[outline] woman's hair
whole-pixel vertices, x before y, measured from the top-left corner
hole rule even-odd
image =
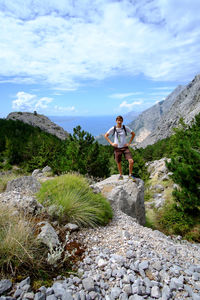
[[[120,115],[116,117],[116,122],[119,118],[120,119],[123,121],[123,117]]]

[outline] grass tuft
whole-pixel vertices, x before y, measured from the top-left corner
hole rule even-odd
[[[107,224],[112,217],[112,212],[111,207],[108,201],[100,194],[94,194],[88,184],[87,180],[83,176],[69,173],[62,176],[57,177],[51,180],[42,183],[42,187],[37,195],[38,200],[46,207],[57,207],[58,218],[60,222],[74,222],[80,226],[89,227],[93,227],[99,225],[103,225]]]

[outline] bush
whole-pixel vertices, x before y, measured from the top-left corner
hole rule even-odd
[[[170,203],[172,204],[167,204],[161,209],[157,212],[156,224],[156,228],[161,231],[168,235],[174,235],[172,234],[180,235],[185,238],[188,239],[193,239],[198,242],[200,238],[200,234],[198,236],[199,228],[195,227],[195,223],[199,222],[194,218],[188,214],[187,214],[182,210],[174,203]]]
[[[109,202],[100,194],[94,194],[90,188],[85,178],[80,175],[71,174],[67,174],[62,176],[56,177],[55,179],[44,182],[37,196],[39,201],[45,206],[56,206],[58,214],[57,218],[58,218],[60,222],[73,222],[81,226],[88,226],[105,225],[112,217],[112,211]]]

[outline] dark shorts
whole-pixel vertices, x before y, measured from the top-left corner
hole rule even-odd
[[[124,154],[126,160],[131,159],[132,159],[132,155],[128,147],[124,147],[120,148],[114,148],[114,153],[116,162],[119,163],[121,162],[122,158],[122,154]]]

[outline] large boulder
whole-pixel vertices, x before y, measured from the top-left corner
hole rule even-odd
[[[41,186],[41,184],[32,176],[24,176],[17,178],[8,182],[6,190],[6,192],[15,191],[22,191],[27,190],[30,192],[34,193],[38,192]]]
[[[22,211],[26,214],[35,214],[33,215],[40,213],[43,209],[43,207],[37,200],[34,196],[29,194],[26,192],[21,192],[13,190],[14,191],[5,192],[0,194],[0,202],[1,202],[16,208],[18,210]]]
[[[137,179],[137,182],[134,182],[127,177],[129,176],[124,176],[122,180],[118,180],[118,175],[112,175],[112,176],[104,180],[93,185],[92,187],[95,191],[95,192],[99,189],[104,196],[108,199],[113,206],[119,209],[128,215],[132,217],[141,225],[145,225],[145,217],[144,194],[144,183],[141,179]]]
[[[0,194],[0,202],[10,205],[22,211],[27,214],[31,213],[32,214],[36,214],[40,212],[43,208],[43,207],[37,200],[34,196],[33,194],[39,191],[41,185],[34,177],[30,176],[23,176],[8,182],[7,187],[5,192]]]

